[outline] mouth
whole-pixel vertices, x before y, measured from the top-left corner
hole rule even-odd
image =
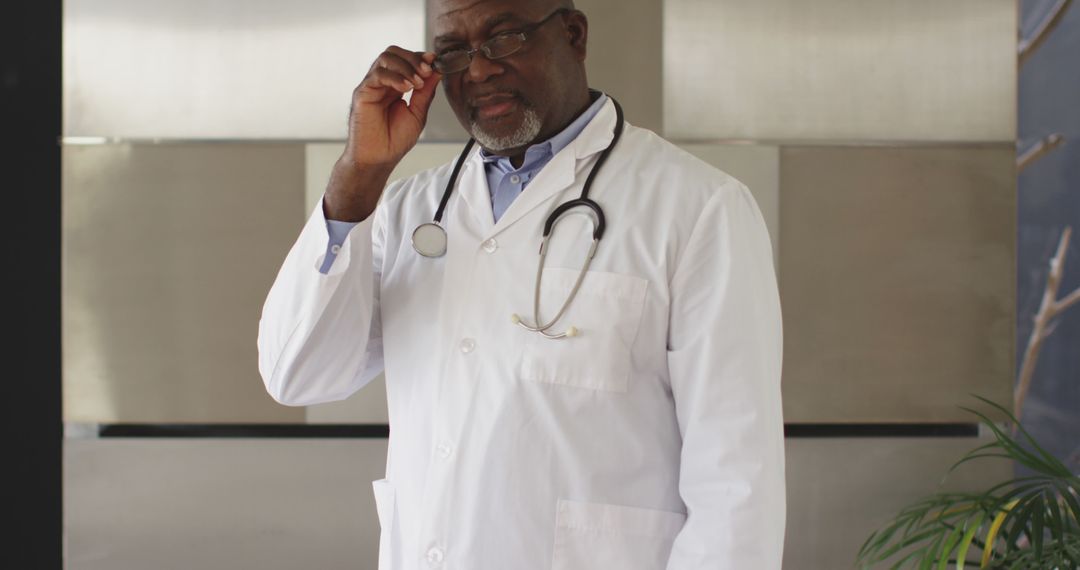
[[[507,92],[500,92],[471,97],[469,101],[473,118],[487,120],[498,118],[511,113],[520,105],[520,100],[515,94]]]

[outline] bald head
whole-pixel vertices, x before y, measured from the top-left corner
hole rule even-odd
[[[461,2],[454,2],[446,0],[426,0],[426,12],[431,18],[444,17],[450,15],[457,10],[467,9],[473,6],[484,3],[490,0],[476,0]],[[576,9],[572,0],[519,0],[511,3],[525,9],[532,8],[542,11],[553,11],[560,8],[572,10]]]
[[[463,127],[488,151],[513,157],[522,155],[529,145],[545,140],[560,131],[588,106],[589,99],[585,65],[588,23],[584,14],[574,9],[572,0],[429,0],[429,32],[432,37],[432,48],[438,56],[465,51],[471,55],[471,62],[464,70],[445,75],[442,80],[443,91]]]

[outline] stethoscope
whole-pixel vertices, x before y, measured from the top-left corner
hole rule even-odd
[[[605,218],[601,207],[587,196],[598,172],[621,137],[623,126],[623,112],[618,102],[611,98],[616,111],[616,121],[611,142],[602,152],[587,178],[579,198],[563,203],[554,210],[545,221],[535,285],[533,324],[528,324],[516,313],[511,316],[512,322],[530,331],[539,333],[550,340],[577,336],[582,332],[572,325],[562,333],[547,332],[564,314],[577,293],[590,265],[606,226]],[[540,286],[550,238],[554,226],[564,214],[573,209],[585,207],[591,210],[595,216],[593,239],[582,268],[570,293],[555,317],[544,324],[540,318]],[[456,163],[432,222],[421,224],[413,232],[412,243],[416,252],[424,257],[437,258],[445,255],[448,241],[446,231],[441,225],[441,219],[462,167],[476,141],[470,138]]]

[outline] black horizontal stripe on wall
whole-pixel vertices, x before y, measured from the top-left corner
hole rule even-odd
[[[385,424],[98,424],[98,437],[189,438],[346,438],[369,439],[388,438],[389,426]],[[914,437],[977,437],[979,430],[977,424],[952,423],[922,424],[795,424],[785,424],[785,437],[793,438]]]
[[[785,424],[785,436],[791,438],[837,438],[870,437],[884,438],[897,437],[977,437],[979,432],[979,424],[955,423],[905,424]]]
[[[98,437],[185,438],[345,438],[368,439],[389,438],[389,427],[385,424],[98,424]]]

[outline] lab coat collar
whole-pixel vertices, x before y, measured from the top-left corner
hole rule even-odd
[[[597,115],[590,121],[576,138],[560,151],[544,166],[521,194],[513,201],[496,224],[493,220],[492,206],[482,159],[478,150],[472,152],[462,172],[462,195],[487,239],[500,233],[555,196],[572,186],[576,188],[584,184],[584,175],[579,185],[574,185],[579,163],[604,150],[612,139],[616,115],[613,103],[610,96]]]

